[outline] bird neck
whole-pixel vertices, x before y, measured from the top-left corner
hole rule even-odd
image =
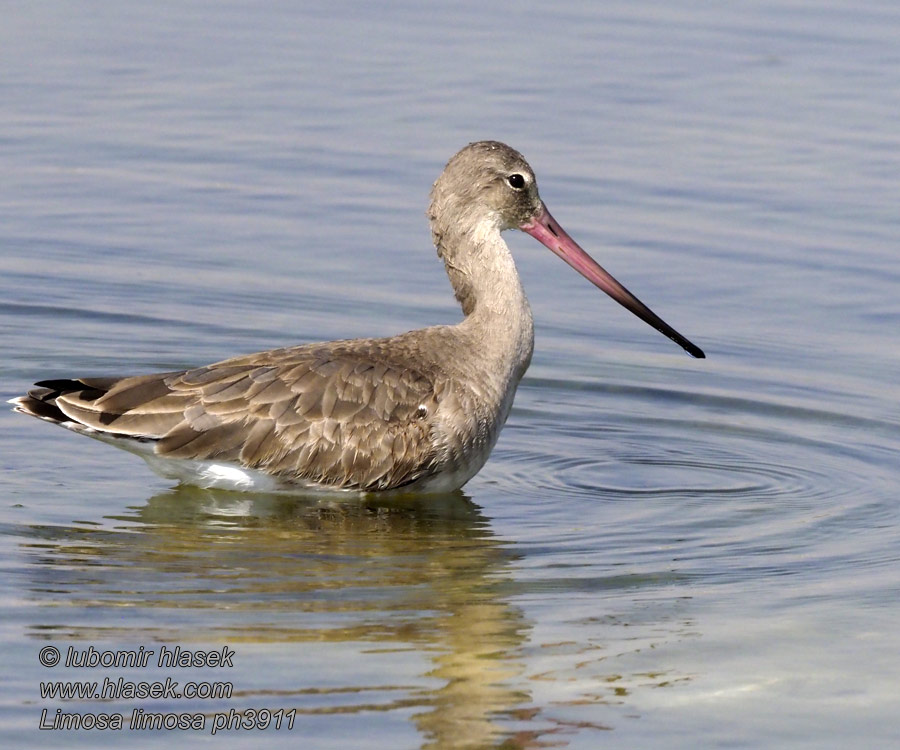
[[[455,294],[466,318],[462,325],[477,332],[485,346],[522,373],[530,361],[533,347],[533,321],[530,307],[516,269],[514,260],[495,220],[488,218],[464,231],[454,230],[435,232],[435,242],[439,255],[443,260]]]

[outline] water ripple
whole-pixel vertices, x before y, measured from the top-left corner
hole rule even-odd
[[[560,383],[540,380],[525,387],[524,423],[511,422],[508,432],[516,438],[504,444],[505,478],[511,490],[529,487],[609,498],[654,495],[751,495],[755,497],[778,496],[782,498],[834,498],[859,491],[859,483],[877,481],[879,465],[895,456],[900,442],[900,426],[889,421],[769,399],[620,385],[578,387],[578,410],[565,406],[569,399]],[[889,440],[880,453],[872,450],[871,438],[880,434]],[[676,404],[691,405],[690,418],[681,418]],[[867,437],[865,444],[853,439]]]
[[[540,557],[553,547],[557,564],[571,565],[573,590],[583,590],[587,580],[596,577],[595,587],[608,587],[622,571],[608,566],[628,565],[647,582],[676,571],[730,583],[826,569],[837,571],[857,569],[858,545],[847,541],[879,524],[888,528],[897,523],[897,509],[886,502],[900,451],[900,428],[891,422],[762,395],[752,397],[614,384],[564,384],[546,380],[527,383],[521,400],[528,419],[512,419],[497,456],[500,488],[517,497],[516,514],[535,530],[528,542],[528,554]],[[886,565],[896,558],[886,534],[883,550],[867,550],[866,564]],[[578,524],[539,528],[549,519],[578,517]],[[571,408],[572,391],[577,391],[577,409]]]

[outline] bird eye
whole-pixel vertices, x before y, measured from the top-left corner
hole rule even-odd
[[[510,186],[514,189],[519,190],[523,188],[525,184],[525,180],[523,176],[519,173],[515,173],[508,176],[507,181]]]

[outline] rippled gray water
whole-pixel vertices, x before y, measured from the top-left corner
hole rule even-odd
[[[17,3],[0,28],[0,291],[1,393],[8,399],[39,377],[166,370],[299,341],[391,333],[459,318],[424,222],[427,191],[448,157],[471,139],[500,138],[524,152],[537,172],[543,198],[568,231],[640,297],[708,353],[698,362],[619,308],[526,236],[509,236],[537,321],[536,355],[492,460],[462,493],[436,499],[338,502],[173,488],[130,456],[7,411],[0,413],[2,456],[2,743],[11,747],[160,746],[164,743],[326,748],[887,747],[899,742],[900,606],[900,304],[897,253],[900,158],[900,13],[892,2],[764,2],[730,8],[693,3],[502,3],[268,6],[194,1],[129,7]],[[39,731],[41,709],[74,713],[203,713],[265,708],[295,712],[293,728],[267,731]],[[37,653],[45,647],[235,649],[231,669],[42,668]],[[55,700],[40,696],[40,681],[104,679],[231,681],[231,699]]]

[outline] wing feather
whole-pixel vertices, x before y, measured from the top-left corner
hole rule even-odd
[[[69,420],[91,431],[155,441],[155,452],[162,457],[233,461],[244,466],[269,472],[287,481],[369,490],[397,487],[435,473],[441,461],[430,421],[440,396],[438,377],[408,364],[416,358],[391,358],[391,340],[359,340],[326,346],[312,345],[270,351],[183,371],[131,377],[44,381],[19,402],[24,410],[52,421]],[[425,404],[427,419],[418,409]]]

